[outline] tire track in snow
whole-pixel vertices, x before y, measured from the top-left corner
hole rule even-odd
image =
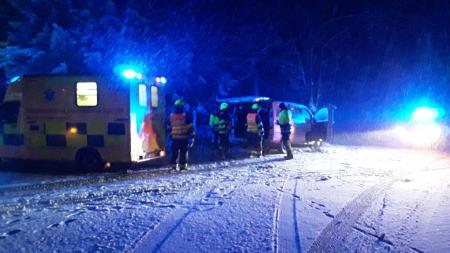
[[[345,252],[346,250],[344,243],[346,239],[352,232],[357,221],[372,204],[376,199],[379,196],[397,180],[395,179],[388,182],[375,185],[363,192],[345,206],[323,230],[313,243],[307,252]]]
[[[293,207],[293,214],[292,212],[294,222],[295,234],[294,234],[297,252],[301,253],[302,251],[301,246],[299,234],[300,236],[300,234],[298,226],[297,211],[297,202],[300,197],[297,194],[297,192],[298,180],[295,181],[294,192],[292,197]]]
[[[159,252],[164,244],[169,240],[172,235],[187,217],[194,211],[194,207],[186,209],[187,208],[179,208],[177,209],[169,215],[170,217],[165,219],[162,223],[158,224],[155,230],[151,230],[147,233],[139,240],[134,248],[126,250],[126,252],[145,253],[151,252],[152,253]]]
[[[410,174],[404,174],[405,171],[399,171],[391,175],[392,180],[375,185],[363,192],[346,205],[335,217],[321,232],[309,249],[308,252],[344,252],[347,250],[344,244],[346,239],[355,228],[355,224],[359,219],[378,197],[396,182],[412,174],[419,172],[425,172],[435,170],[446,170],[450,169],[447,165],[442,166],[442,161],[449,161],[444,159],[440,159],[432,164],[428,164],[426,169],[418,169],[415,171],[407,171]],[[384,238],[383,234],[378,237],[382,239]]]
[[[292,177],[295,175],[290,175],[284,180],[282,185],[278,190],[277,197],[278,201],[274,209],[273,221],[272,250],[273,253],[284,252],[291,252],[294,248],[297,252],[302,253],[301,248],[297,218],[297,202],[299,198],[297,194],[298,177]],[[299,162],[300,168],[304,168],[306,164],[306,158],[302,156],[302,158]]]
[[[278,189],[277,198],[278,201],[276,205],[275,204],[273,219],[273,225],[272,244],[272,251],[273,253],[277,253],[278,251],[278,246],[279,242],[278,239],[278,235],[280,215],[281,199],[282,193],[284,190],[287,180],[285,180],[282,186]]]
[[[299,234],[297,214],[297,203],[298,199],[297,192],[298,180],[288,180],[284,187],[283,192],[280,199],[280,205],[276,212],[277,214],[276,227],[277,233],[275,234],[276,238],[276,247],[273,249],[275,253],[294,252],[302,253]]]
[[[414,194],[415,199],[411,202],[412,206],[405,215],[404,217],[397,217],[402,219],[401,225],[391,236],[396,241],[395,250],[400,252],[404,252],[412,250],[415,252],[425,252],[420,249],[424,245],[417,244],[415,239],[419,232],[421,227],[426,227],[422,224],[425,224],[432,220],[433,210],[438,210],[437,206],[443,201],[443,197],[445,194],[445,189],[448,183],[447,180],[441,180],[449,177],[449,170],[441,170],[429,169],[425,171],[423,170],[409,176],[408,178],[413,178],[413,182],[421,179],[425,179],[428,181],[420,181],[429,185],[423,195],[419,194]],[[427,233],[433,233],[433,229]],[[408,234],[404,232],[408,230]]]
[[[230,188],[226,194],[222,194],[221,200],[214,204],[208,202],[204,202],[205,199],[217,199],[216,193],[217,184],[212,184],[215,186],[205,193],[195,194],[186,198],[185,201],[193,203],[187,206],[180,206],[176,209],[166,218],[154,227],[152,227],[124,251],[129,252],[158,252],[164,249],[164,245],[169,241],[183,223],[190,215],[202,210],[201,206],[210,206],[207,210],[214,208],[218,205],[223,205],[223,196],[227,197],[234,192],[235,185]],[[226,168],[234,165],[249,166],[260,164],[261,160],[252,160],[249,162],[232,163],[218,164]],[[188,175],[192,173],[198,173],[208,171],[217,171],[217,169],[200,170],[190,170],[182,175]],[[262,160],[267,163],[280,160],[280,158],[271,158]],[[262,183],[259,181],[255,182],[247,181],[246,184]],[[219,180],[217,178],[212,177],[212,180]],[[234,174],[238,172],[238,170],[234,170]],[[223,191],[223,189],[219,189],[219,193]]]
[[[213,192],[216,187],[211,188],[206,194],[195,194],[185,200],[194,204],[188,206],[180,207],[176,209],[166,218],[161,222],[154,228],[152,228],[143,234],[141,238],[136,241],[128,248],[124,250],[124,252],[143,253],[147,253],[149,252],[154,253],[159,252],[164,245],[171,237],[176,231],[186,218],[191,214],[197,211],[202,211],[199,209],[199,205],[202,205],[202,200],[211,196]]]

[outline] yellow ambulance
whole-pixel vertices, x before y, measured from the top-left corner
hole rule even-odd
[[[55,163],[60,162],[69,162],[81,170],[92,170],[110,167],[117,164],[133,164],[158,160],[165,157],[165,96],[164,91],[165,79],[159,77],[151,81],[144,81],[139,73],[136,78],[108,78],[97,76],[71,75],[23,75],[8,84],[4,100],[0,107],[0,157],[3,161],[32,162],[39,161]]]

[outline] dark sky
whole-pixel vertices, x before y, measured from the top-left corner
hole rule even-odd
[[[9,0],[1,2],[0,15],[0,71],[8,77],[26,73],[46,73],[62,71],[73,73],[110,73],[116,65],[128,62],[143,68],[147,75],[165,74],[172,82],[173,91],[199,104],[209,102],[205,98],[246,95],[269,95],[275,98],[308,104],[310,100],[319,106],[332,103],[340,107],[342,121],[351,122],[356,118],[360,122],[387,121],[399,116],[405,108],[426,103],[449,108],[450,42],[449,36],[450,2],[441,0],[429,1],[400,0],[396,1],[224,1],[203,0],[181,1],[111,1],[89,0],[85,1]]]

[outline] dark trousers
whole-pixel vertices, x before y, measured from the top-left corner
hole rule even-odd
[[[213,143],[215,146],[217,148],[219,144],[219,135],[218,131],[213,131]]]
[[[170,161],[172,165],[177,164],[177,159],[179,164],[187,164],[188,160],[188,139],[172,139],[171,150],[171,159]]]
[[[284,146],[287,152],[288,157],[289,156],[292,156],[292,150],[290,138],[290,133],[282,133],[282,143]]]
[[[263,135],[261,135],[258,133],[247,133],[248,139],[248,146],[249,150],[254,151],[255,151],[258,153],[262,153],[263,147]]]
[[[230,143],[229,142],[229,135],[227,134],[219,134],[219,145],[221,152],[222,156],[226,156],[228,155]]]

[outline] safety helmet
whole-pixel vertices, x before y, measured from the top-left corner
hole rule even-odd
[[[279,104],[279,108],[282,110],[288,109],[287,108],[287,107],[283,102]]]
[[[184,106],[184,101],[181,99],[177,99],[176,101],[175,99],[174,105],[177,106]]]
[[[226,110],[228,107],[229,106],[228,103],[221,103],[220,108],[220,110]]]
[[[260,108],[259,104],[255,103],[254,103],[251,108],[254,110],[258,110]]]

